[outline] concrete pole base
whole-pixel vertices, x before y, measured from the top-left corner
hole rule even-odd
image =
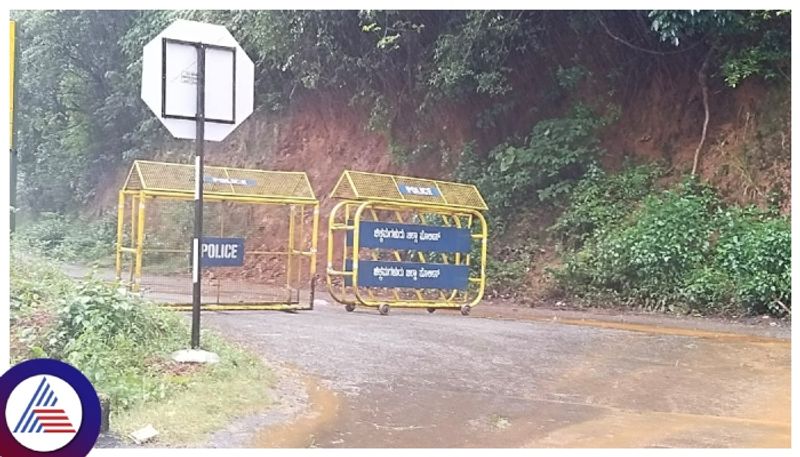
[[[220,360],[219,356],[215,353],[198,349],[186,349],[182,350],[176,351],[171,354],[171,358],[175,361],[181,363],[189,363],[212,364],[218,363]]]

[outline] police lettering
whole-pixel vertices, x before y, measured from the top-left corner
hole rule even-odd
[[[212,176],[204,175],[204,182],[210,184],[235,185],[242,186],[246,186],[251,187],[256,185],[256,181],[251,179],[222,178]]]
[[[417,195],[424,196],[434,196],[434,189],[429,187],[421,187],[405,185],[405,189],[407,194]]]
[[[238,256],[238,250],[239,246],[236,244],[208,244],[204,243],[202,246],[202,253],[205,258],[212,259],[236,259]]]

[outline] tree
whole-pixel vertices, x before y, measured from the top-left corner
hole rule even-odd
[[[131,73],[119,44],[120,38],[125,34],[138,13],[95,11],[35,11],[19,13],[17,18],[20,31],[18,129],[18,145],[23,186],[21,196],[27,205],[41,211],[66,211],[91,197],[101,171],[123,159],[124,154],[142,145],[136,133],[142,123],[143,111],[139,103],[136,76]]]

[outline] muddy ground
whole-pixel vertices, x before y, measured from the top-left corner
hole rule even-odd
[[[322,293],[314,310],[291,313],[268,311],[204,312],[202,324],[258,353],[278,372],[280,381],[274,393],[276,407],[260,415],[241,418],[210,438],[208,447],[768,447],[790,447],[791,323],[763,317],[726,319],[625,312],[619,310],[531,308],[509,302],[489,303],[476,307],[467,318],[454,311],[394,310],[386,317],[369,308],[348,313]],[[78,278],[88,273],[84,267],[65,266],[65,271]],[[113,276],[109,271],[98,271],[100,277]]]
[[[504,305],[479,306],[469,318],[444,310],[431,315],[424,311],[394,310],[387,317],[367,309],[351,313],[321,300],[314,311],[297,313],[265,312],[206,312],[202,324],[262,354],[269,363],[280,366],[283,381],[277,408],[259,417],[245,418],[214,435],[209,445],[219,447],[786,447],[790,445],[790,328],[783,323],[755,325],[714,320],[531,309]]]

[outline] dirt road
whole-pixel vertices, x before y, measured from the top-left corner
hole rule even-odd
[[[313,311],[294,314],[275,312],[207,312],[202,324],[263,354],[269,361],[286,363],[295,378],[286,384],[305,386],[303,409],[292,403],[291,414],[276,426],[259,427],[257,421],[244,421],[239,434],[248,437],[238,445],[261,447],[728,447],[784,447],[790,445],[790,340],[744,335],[726,335],[711,331],[665,329],[662,318],[657,327],[641,321],[636,324],[602,323],[532,319],[495,319],[461,316],[456,313],[393,310],[388,317],[369,310],[347,313],[339,306],[321,305]]]
[[[259,417],[243,418],[213,436],[210,447],[771,447],[790,447],[790,328],[700,319],[594,311],[590,313],[483,305],[466,318],[457,313],[393,310],[388,317],[366,309],[347,314],[340,305],[324,304],[309,312],[203,312],[203,328],[211,328],[263,355],[281,374],[276,408]],[[88,273],[85,267],[65,266],[66,273],[79,278]],[[101,268],[96,275],[111,278],[113,274]]]

